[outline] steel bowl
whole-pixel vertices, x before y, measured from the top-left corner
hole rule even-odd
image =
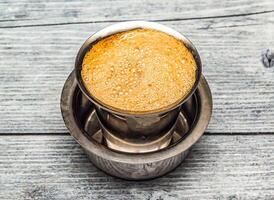
[[[75,63],[75,72],[78,85],[85,96],[94,104],[98,117],[104,126],[113,133],[116,137],[131,143],[140,143],[145,142],[149,143],[163,137],[168,134],[171,134],[170,131],[174,125],[179,114],[182,104],[189,99],[196,89],[201,77],[202,66],[200,57],[195,47],[186,37],[174,30],[166,26],[154,22],[140,21],[129,21],[127,22],[118,23],[107,27],[97,32],[87,39],[79,50]],[[191,90],[188,95],[167,107],[158,110],[146,112],[131,112],[115,108],[105,104],[90,94],[84,85],[81,74],[82,65],[83,59],[87,51],[97,42],[108,36],[121,32],[131,30],[137,28],[152,29],[164,32],[182,41],[185,45],[193,54],[197,65],[196,76],[196,80]]]
[[[212,99],[210,89],[203,75],[197,89],[193,95],[183,104],[175,129],[172,140],[169,146],[157,151],[145,153],[127,153],[110,149],[106,144],[96,115],[94,111],[94,104],[90,102],[80,90],[75,79],[75,74],[71,73],[64,85],[60,101],[61,111],[65,124],[73,138],[79,143],[95,166],[104,171],[108,174],[125,179],[134,180],[141,180],[153,178],[161,176],[169,172],[178,166],[185,158],[190,150],[203,134],[210,120],[212,109]]]

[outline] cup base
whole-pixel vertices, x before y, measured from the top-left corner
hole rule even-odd
[[[116,136],[107,128],[103,124],[97,116],[97,118],[99,123],[102,131],[103,136],[106,141],[106,145],[111,149],[118,151],[130,153],[143,153],[156,151],[162,149],[170,145],[175,126],[177,122],[174,123],[170,130],[169,130],[164,134],[160,137],[155,140],[150,141],[146,141],[145,137],[143,141],[142,140],[142,139],[138,142],[126,140],[127,139],[122,139]]]

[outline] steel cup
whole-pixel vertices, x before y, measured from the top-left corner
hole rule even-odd
[[[196,89],[201,77],[202,66],[200,57],[195,47],[186,37],[174,30],[166,26],[154,22],[140,21],[129,21],[127,22],[118,23],[107,27],[95,33],[84,42],[77,55],[75,63],[75,70],[77,82],[79,87],[83,93],[95,106],[96,112],[102,128],[104,136],[110,147],[115,143],[116,150],[121,150],[125,151],[127,147],[122,145],[119,142],[135,146],[137,148],[131,148],[133,152],[144,152],[142,149],[148,152],[163,148],[168,145],[171,139],[174,127],[180,111],[182,104],[187,101]],[[190,92],[183,98],[172,104],[167,107],[158,110],[146,112],[132,112],[118,109],[105,104],[90,94],[85,87],[81,76],[81,72],[83,59],[87,51],[97,42],[108,36],[121,32],[131,30],[137,28],[152,29],[164,32],[175,37],[179,40],[181,40],[192,53],[195,59],[197,65],[196,76],[196,80]],[[119,149],[119,145],[120,146],[126,147],[122,149]],[[150,146],[149,144],[155,144]]]

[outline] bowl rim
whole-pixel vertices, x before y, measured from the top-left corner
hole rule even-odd
[[[80,89],[89,100],[97,106],[100,107],[109,112],[123,116],[132,116],[141,117],[157,115],[165,114],[166,113],[177,108],[190,98],[197,88],[199,82],[201,77],[202,71],[202,65],[200,56],[196,48],[190,40],[186,37],[180,33],[171,28],[161,24],[155,22],[143,21],[127,21],[114,24],[106,27],[91,35],[83,44],[79,50],[76,57],[75,62],[75,69],[76,79]],[[185,45],[191,52],[193,55],[197,66],[196,75],[196,79],[191,89],[188,94],[183,97],[175,102],[165,107],[153,110],[145,111],[133,111],[121,109],[108,105],[101,101],[90,93],[86,88],[83,81],[81,74],[82,66],[83,59],[86,53],[94,44],[103,39],[111,35],[118,33],[135,29],[139,28],[148,29],[152,29],[160,31],[168,34],[182,41]]]
[[[61,100],[60,104],[62,116],[66,126],[74,139],[86,150],[88,154],[92,154],[109,161],[130,164],[136,165],[137,164],[141,164],[157,162],[172,158],[186,151],[194,145],[200,138],[203,134],[207,127],[211,117],[212,113],[212,107],[213,107],[211,91],[207,82],[203,75],[201,76],[201,80],[196,91],[197,96],[198,100],[199,112],[195,118],[195,122],[187,135],[184,139],[180,141],[176,144],[166,148],[157,151],[144,153],[130,153],[114,151],[92,139],[89,139],[84,129],[80,126],[73,109],[72,108],[74,104],[75,94],[78,85],[75,79],[75,75],[74,70],[68,78],[63,88],[61,96]]]

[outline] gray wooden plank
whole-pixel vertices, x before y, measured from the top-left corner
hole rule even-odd
[[[90,163],[80,147],[69,135],[45,136],[0,136],[0,199],[67,199],[149,199],[274,199],[274,135],[234,136],[204,136],[194,148],[183,164],[174,171],[160,178],[149,181],[135,182],[125,181],[111,177],[98,170]]]
[[[43,0],[33,1],[26,0],[14,1],[2,1],[0,3],[0,27],[12,27],[23,26],[44,25],[55,24],[78,23],[110,21],[131,20],[135,19],[157,20],[180,19],[186,19],[215,17],[237,15],[242,15],[274,11],[274,3],[272,0],[254,1],[256,0],[222,1],[212,0],[204,2],[197,0],[188,1],[184,0],[178,0],[172,1],[166,0],[156,1],[152,0],[132,1],[120,0],[116,1],[102,0],[98,1],[78,0],[69,1],[63,0],[59,0],[47,1]]]
[[[227,18],[164,22],[168,26],[172,27],[189,37],[194,43],[200,52],[204,65],[203,72],[208,80],[212,90],[214,107],[212,119],[207,131],[212,133],[253,132],[271,132],[274,128],[274,68],[264,68],[260,60],[261,51],[274,46],[274,20],[273,13],[266,14]],[[98,23],[96,24],[87,24],[45,27],[37,27],[2,29],[0,33],[0,119],[0,133],[60,133],[67,132],[62,120],[59,105],[61,91],[64,81],[73,68],[74,60],[78,50],[85,39],[94,32],[111,23]]]

